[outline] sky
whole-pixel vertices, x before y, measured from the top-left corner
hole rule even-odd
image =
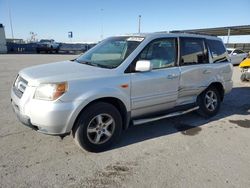
[[[0,21],[5,27],[6,37],[11,39],[11,30],[9,16],[9,6],[11,14],[14,36],[14,38],[21,38],[25,40],[30,38],[30,32],[37,33],[37,39],[48,38],[52,38],[59,42],[95,42],[110,36],[123,34],[134,33],[138,32],[138,16],[141,15],[141,32],[151,32],[175,30],[204,28],[230,26],[245,25],[250,25],[250,0],[240,0],[236,1],[220,0],[189,0],[185,1],[171,0],[124,0],[122,1],[116,0],[27,0],[0,0]],[[246,42],[250,43],[250,36],[238,36],[230,38],[230,42]],[[69,30],[73,32],[73,38],[69,40],[68,35]],[[225,42],[228,39],[224,36],[223,38]]]

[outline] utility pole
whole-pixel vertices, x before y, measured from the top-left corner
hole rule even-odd
[[[141,31],[141,15],[139,15],[138,26],[138,32],[140,35]]]
[[[228,45],[229,43],[229,41],[231,30],[229,27],[228,29],[227,42]]]
[[[11,12],[9,0],[8,1],[8,8],[9,16],[11,31],[12,35],[12,39],[14,39],[13,29],[12,22]]]
[[[103,10],[105,9],[102,8],[100,9],[101,13],[101,36],[100,37],[102,41],[103,39]]]

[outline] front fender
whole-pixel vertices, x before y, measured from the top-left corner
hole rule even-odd
[[[67,132],[70,132],[76,120],[76,119],[82,110],[90,103],[96,100],[103,98],[110,97],[118,99],[123,103],[126,108],[127,111],[130,111],[130,103],[129,96],[128,96],[124,93],[118,89],[110,88],[103,88],[101,89],[96,90],[92,91],[89,91],[83,94],[73,101],[73,102],[75,106],[75,110],[72,112],[68,121]]]

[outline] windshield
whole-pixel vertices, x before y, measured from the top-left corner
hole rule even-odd
[[[136,48],[142,41],[145,38],[139,37],[113,37],[115,38],[110,38],[102,42],[94,48],[76,59],[77,62],[90,65],[95,66],[106,68],[115,68],[119,66]]]
[[[227,50],[228,54],[231,54],[232,50]]]

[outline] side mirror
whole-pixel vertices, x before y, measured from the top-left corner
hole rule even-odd
[[[231,54],[234,55],[234,56],[238,54],[236,53]]]
[[[136,64],[135,71],[142,72],[147,72],[152,70],[152,66],[150,61],[148,60],[140,60],[136,62]]]

